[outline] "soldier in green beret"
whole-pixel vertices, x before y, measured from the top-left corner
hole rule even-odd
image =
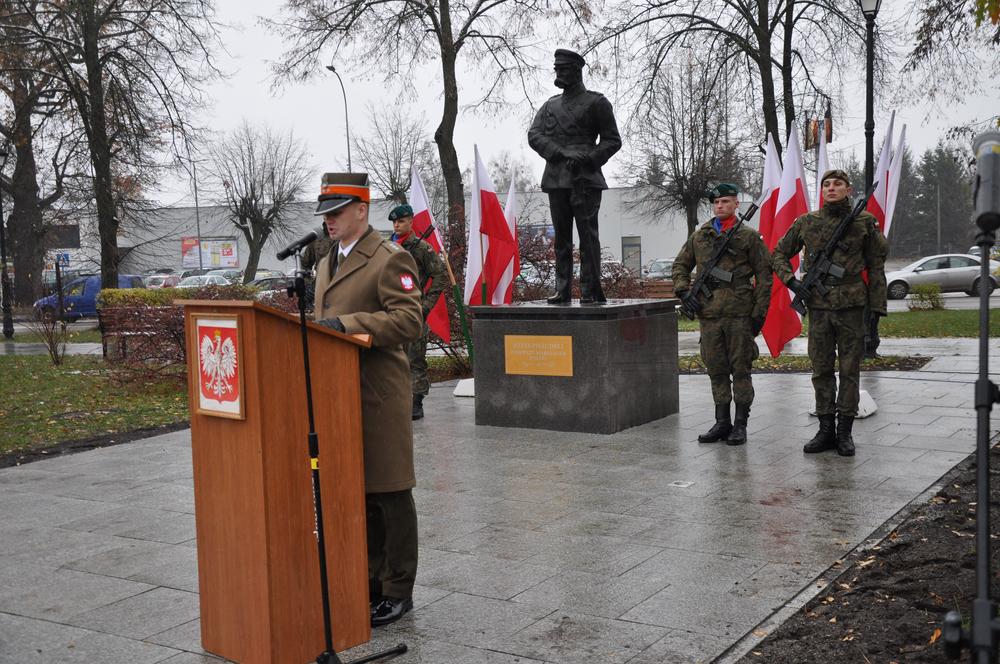
[[[751,376],[752,362],[760,355],[755,339],[763,326],[769,304],[772,279],[769,253],[757,230],[740,224],[717,266],[734,275],[730,283],[718,281],[710,285],[713,297],[702,300],[699,315],[701,355],[710,378],[715,406],[715,424],[697,439],[703,444],[725,440],[728,445],[743,445],[747,438],[746,428],[754,395]],[[696,266],[700,272],[713,255],[721,236],[736,225],[739,189],[735,184],[721,183],[708,193],[715,216],[696,230],[687,240],[674,262],[672,274],[675,292],[681,298],[687,297],[692,282],[691,273]],[[731,403],[735,398],[735,419],[731,419]]]
[[[827,277],[828,294],[805,293],[809,316],[808,351],[813,368],[812,378],[820,430],[803,448],[806,454],[835,449],[842,456],[854,456],[855,448],[852,432],[853,422],[858,410],[860,370],[864,349],[864,310],[867,303],[873,317],[886,315],[886,281],[884,265],[889,246],[874,216],[863,211],[846,230],[832,257],[833,262],[844,268],[845,273],[841,278]],[[810,270],[810,256],[824,246],[839,223],[851,210],[851,186],[846,171],[835,169],[824,173],[821,183],[824,202],[822,209],[804,214],[797,219],[775,247],[773,265],[775,273],[790,290],[798,293],[803,289],[791,266],[791,259],[805,249],[804,272]],[[838,359],[840,384],[838,389],[835,366]],[[867,284],[862,275],[864,269],[868,274]]]
[[[429,392],[429,381],[427,372],[426,349],[429,330],[426,321],[427,317],[448,285],[448,273],[443,261],[429,244],[413,232],[413,211],[411,205],[403,204],[395,207],[387,217],[393,224],[394,232],[391,239],[399,244],[411,254],[418,267],[419,286],[422,293],[421,305],[424,322],[423,330],[420,338],[408,344],[406,348],[410,364],[412,389],[413,393],[412,420],[423,419],[422,401]]]

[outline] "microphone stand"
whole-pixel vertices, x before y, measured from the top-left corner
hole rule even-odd
[[[334,649],[331,619],[330,600],[328,588],[328,568],[326,554],[324,524],[322,508],[319,466],[319,453],[318,438],[315,427],[308,343],[306,315],[306,296],[305,282],[306,272],[301,269],[300,248],[295,250],[296,269],[294,285],[288,287],[288,296],[297,296],[303,358],[309,431],[307,439],[311,470],[314,510],[319,562],[321,592],[325,645],[325,649],[315,660],[315,664],[344,664]],[[351,664],[362,664],[407,652],[407,644],[401,643],[393,648],[354,660]]]
[[[991,598],[990,483],[990,448],[989,443],[990,413],[994,403],[1000,403],[1000,387],[989,379],[989,305],[991,278],[989,267],[991,250],[995,243],[995,233],[991,230],[985,230],[977,236],[981,265],[979,283],[980,306],[979,353],[979,376],[975,385],[975,406],[977,414],[976,482],[977,495],[976,518],[976,598],[973,602],[971,628],[964,629],[961,613],[954,610],[947,613],[944,619],[942,634],[947,657],[958,660],[964,647],[969,650],[970,662],[977,664],[992,664],[997,662],[997,635],[1000,631],[1000,622],[996,617],[996,607]]]

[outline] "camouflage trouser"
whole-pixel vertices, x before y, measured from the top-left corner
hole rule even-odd
[[[700,352],[711,381],[714,402],[719,405],[726,404],[734,400],[737,404],[750,405],[754,397],[751,375],[752,362],[758,357],[759,351],[753,336],[749,317],[700,318]]]
[[[421,337],[405,346],[410,366],[412,394],[427,396],[429,392],[428,370],[426,356],[429,329],[425,323]]]
[[[835,310],[809,309],[808,352],[813,368],[812,380],[815,393],[817,415],[828,415],[836,413],[847,416],[856,416],[859,402],[859,384],[861,363],[864,351],[864,341],[865,337],[863,307]],[[838,392],[835,374],[835,358],[839,359],[840,371],[840,383]]]

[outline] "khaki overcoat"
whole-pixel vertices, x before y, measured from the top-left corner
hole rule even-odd
[[[421,298],[416,266],[410,254],[399,246],[383,238],[370,226],[340,265],[336,264],[340,249],[336,244],[318,264],[315,297],[315,320],[339,318],[349,334],[364,333],[372,335],[372,348],[361,351],[361,389],[366,493],[380,493],[401,491],[415,486],[411,414],[412,398],[409,363],[402,346],[420,337],[422,331]]]

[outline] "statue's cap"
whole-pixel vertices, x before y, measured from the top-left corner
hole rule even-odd
[[[571,50],[559,48],[555,50],[554,59],[555,65],[570,65],[577,66],[582,68],[585,64],[585,60],[580,54]]]
[[[321,193],[318,199],[318,205],[314,215],[319,216],[338,210],[354,202],[370,202],[369,178],[367,173],[324,173],[321,186]]]

